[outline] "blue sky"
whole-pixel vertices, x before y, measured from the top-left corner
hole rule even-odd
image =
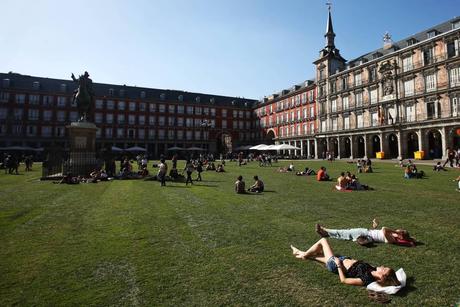
[[[133,85],[157,88],[174,89],[257,99],[314,77],[313,62],[324,45],[327,10],[324,0],[150,0],[113,1],[81,0],[76,1],[38,0],[0,0],[0,72],[12,71],[29,75],[69,79],[72,72],[79,74],[88,69],[94,82]],[[334,0],[332,12],[337,47],[346,59],[352,59],[381,47],[383,34],[388,30],[395,41],[460,15],[460,1],[454,0]]]

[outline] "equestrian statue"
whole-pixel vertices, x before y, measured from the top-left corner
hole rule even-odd
[[[74,92],[73,102],[76,103],[78,110],[79,114],[79,118],[78,122],[85,122],[89,119],[89,115],[93,106],[94,102],[94,93],[93,89],[92,82],[87,71],[85,71],[84,75],[80,75],[77,80],[72,72],[71,78],[74,82],[78,84],[78,88]]]

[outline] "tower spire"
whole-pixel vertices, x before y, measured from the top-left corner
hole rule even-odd
[[[335,47],[334,41],[335,35],[333,28],[331,12],[332,3],[329,1],[325,3],[328,7],[328,19],[327,24],[325,37],[326,39],[326,48],[330,50],[334,49]]]

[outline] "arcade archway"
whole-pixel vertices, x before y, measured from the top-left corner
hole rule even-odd
[[[419,149],[418,138],[417,134],[413,132],[409,132],[407,135],[407,158],[414,158],[414,152],[418,151]]]
[[[436,130],[431,130],[427,133],[428,145],[428,154],[431,159],[438,159],[442,158],[442,141],[440,132]]]
[[[388,157],[393,159],[398,157],[399,153],[398,148],[398,138],[395,134],[391,133],[393,134],[388,135],[388,148],[389,150]]]
[[[357,157],[360,158],[364,158],[365,154],[365,141],[364,137],[360,136],[358,137],[357,138]]]
[[[380,141],[380,137],[377,135],[375,135],[371,137],[371,157],[376,157],[376,153],[381,151]]]

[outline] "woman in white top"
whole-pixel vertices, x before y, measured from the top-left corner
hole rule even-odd
[[[410,236],[406,230],[402,229],[398,229],[394,230],[383,226],[381,229],[374,229],[378,227],[378,222],[375,218],[372,225],[373,229],[360,228],[344,229],[330,229],[316,223],[316,232],[322,237],[329,237],[341,240],[348,240],[355,241],[361,245],[367,245],[373,243],[385,243],[408,246],[415,246],[416,240]]]

